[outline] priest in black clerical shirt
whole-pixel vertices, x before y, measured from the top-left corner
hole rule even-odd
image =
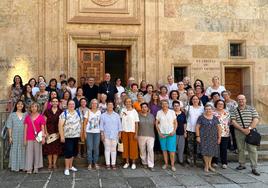
[[[103,94],[103,93],[107,95],[107,101],[111,101],[110,100],[114,101],[117,93],[118,93],[118,91],[116,87],[112,82],[111,84],[111,77],[109,73],[106,73],[104,77],[104,81],[99,85],[99,92],[97,93],[102,94]]]
[[[89,102],[93,99],[97,99],[98,95],[99,88],[95,83],[95,78],[93,77],[88,77],[86,81],[86,84],[83,85],[83,89],[84,95],[87,99]]]

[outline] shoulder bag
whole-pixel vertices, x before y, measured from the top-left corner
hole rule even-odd
[[[35,140],[39,143],[42,142],[42,137],[43,133],[42,135],[42,129],[41,131],[37,133],[34,123],[33,119],[30,117],[31,121],[34,131]]]
[[[252,129],[251,129],[249,134],[247,135],[246,136],[245,141],[248,145],[249,144],[257,146],[260,146],[261,138],[261,137],[260,133],[258,133],[256,128]],[[238,107],[237,106],[237,110],[239,114],[241,121],[242,124],[244,129],[245,129],[245,127],[240,111]]]

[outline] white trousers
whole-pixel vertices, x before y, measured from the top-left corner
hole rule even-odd
[[[140,156],[143,165],[148,165],[149,168],[153,168],[154,166],[154,149],[153,151],[154,146],[154,142],[155,138],[146,136],[139,136],[138,139],[138,143],[140,151]]]
[[[105,157],[106,165],[114,165],[116,164],[117,148],[116,150],[117,144],[117,140],[113,139],[111,139],[105,138],[104,142],[105,152]]]

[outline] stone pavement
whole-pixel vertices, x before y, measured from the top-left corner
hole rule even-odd
[[[177,171],[173,172],[169,170],[162,170],[159,164],[155,167],[156,171],[152,172],[147,169],[139,167],[135,170],[127,169],[108,170],[104,169],[88,171],[86,168],[78,168],[79,171],[68,176],[64,176],[62,169],[52,172],[50,172],[44,169],[39,172],[39,174],[33,174],[29,175],[22,172],[18,173],[11,172],[8,170],[0,171],[0,188],[37,188],[41,187],[46,188],[46,187],[53,188],[70,188],[103,187],[112,187],[116,188],[123,187],[197,187],[208,188],[212,187],[219,188],[236,188],[240,187],[251,188],[268,188],[268,162],[260,162],[258,170],[262,172],[260,177],[255,176],[250,173],[250,168],[248,165],[246,170],[240,171],[234,170],[238,163],[229,163],[229,168],[225,170],[218,167],[216,173],[204,173],[201,167],[183,167],[179,165],[176,165]]]

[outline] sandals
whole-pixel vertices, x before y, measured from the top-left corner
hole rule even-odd
[[[110,165],[106,165],[106,169],[108,170],[112,170],[111,169]]]
[[[51,171],[52,169],[52,164],[49,164],[48,166],[48,170]]]
[[[100,166],[97,164],[95,164],[95,169],[98,170],[100,169]]]
[[[117,170],[116,165],[112,165],[112,170],[116,170],[116,168]]]

